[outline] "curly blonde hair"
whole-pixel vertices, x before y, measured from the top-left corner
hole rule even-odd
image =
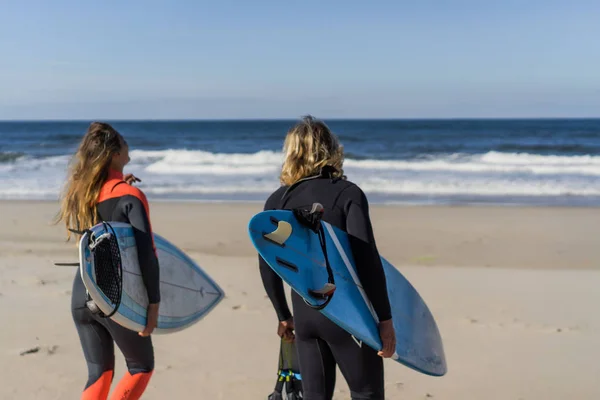
[[[289,130],[284,141],[283,152],[285,157],[280,176],[280,180],[283,185],[291,185],[301,179],[318,174],[324,166],[330,166],[335,170],[332,174],[334,178],[344,178],[343,166],[344,156],[343,147],[337,138],[323,121],[318,120],[309,115],[304,117]]]

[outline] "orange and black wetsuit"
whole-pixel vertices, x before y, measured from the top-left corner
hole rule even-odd
[[[88,367],[88,379],[81,400],[107,400],[113,378],[115,362],[114,351],[115,342],[125,357],[128,370],[113,392],[112,400],[126,400],[139,399],[147,386],[154,368],[154,355],[151,337],[142,337],[136,332],[123,327],[110,319],[92,313],[86,306],[87,297],[86,290],[78,272],[74,280],[72,295],[72,313]],[[111,170],[108,178],[101,190],[98,201],[97,210],[100,220],[130,223],[134,228],[139,260],[150,303],[160,302],[158,261],[154,245],[147,201],[145,195],[138,189],[124,182],[122,174]]]

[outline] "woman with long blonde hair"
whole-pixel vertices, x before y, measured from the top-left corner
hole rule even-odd
[[[395,337],[383,268],[376,245],[370,220],[367,197],[358,186],[345,178],[343,168],[343,149],[337,138],[323,122],[307,116],[290,129],[285,139],[283,148],[285,157],[280,176],[282,186],[269,197],[264,206],[264,210],[285,209],[310,210],[314,203],[319,203],[324,207],[323,220],[348,233],[359,278],[379,320],[379,328],[383,349],[378,352],[357,342],[350,334],[335,324],[318,311],[308,306],[296,292],[292,291],[293,318],[288,307],[282,281],[259,255],[260,272],[265,289],[275,309],[279,322],[277,334],[285,340],[295,340],[302,379],[304,400],[331,400],[334,390],[337,364],[347,382],[353,399],[384,400],[383,359],[393,356],[395,345]]]
[[[114,374],[114,342],[119,347],[125,358],[128,370],[113,391],[112,400],[133,400],[141,397],[146,388],[154,369],[154,355],[151,334],[157,323],[160,298],[158,261],[154,245],[147,201],[145,195],[130,183],[139,180],[132,175],[123,176],[123,169],[129,161],[129,150],[127,142],[115,129],[106,123],[95,122],[90,125],[81,142],[72,162],[60,209],[56,222],[63,221],[68,231],[68,239],[71,235],[70,230],[81,231],[89,228],[101,221],[117,221],[131,224],[134,229],[139,261],[149,300],[147,324],[143,332],[134,332],[101,315],[88,305],[89,298],[79,272],[74,279],[71,304],[72,313],[88,368],[88,380],[81,395],[81,400],[107,400]]]

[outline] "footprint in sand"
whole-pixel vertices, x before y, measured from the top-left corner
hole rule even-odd
[[[159,370],[165,371],[173,369],[173,367],[172,366],[167,364],[168,365],[161,366],[159,367],[158,365],[156,369]]]
[[[24,350],[19,353],[20,356],[24,356],[39,353],[43,348],[46,350],[46,354],[49,355],[54,355],[60,346],[56,345],[52,345],[50,346],[43,346],[45,347],[39,346],[31,347],[31,348]]]
[[[577,332],[581,330],[581,328],[577,326],[569,327],[559,327],[544,325],[540,330],[545,332],[548,333],[554,333],[559,334],[571,332]]]
[[[404,384],[401,382],[395,382],[384,385],[387,387],[392,387],[397,391],[402,391],[404,388]]]
[[[496,328],[509,329],[513,328],[530,330],[531,329],[547,333],[559,333],[580,331],[581,327],[577,325],[564,328],[545,324],[538,324],[522,321],[518,318],[514,318],[510,321],[484,322],[477,318],[471,317],[466,317],[465,320],[470,324],[488,328]]]
[[[27,285],[44,286],[57,284],[58,282],[57,280],[51,279],[42,278],[38,276],[36,276],[31,279],[27,279],[25,282],[21,282],[11,281],[11,283],[16,284],[23,284],[23,283]]]
[[[25,355],[38,353],[40,349],[40,346],[36,346],[32,348],[30,348],[28,349],[20,352],[19,355],[21,356],[25,356]]]

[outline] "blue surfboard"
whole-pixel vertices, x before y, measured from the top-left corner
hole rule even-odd
[[[282,279],[308,303],[317,306],[324,301],[312,298],[308,290],[322,288],[328,277],[324,256],[318,235],[300,223],[291,211],[285,210],[263,211],[252,217],[248,225],[249,235],[254,246],[261,256]],[[382,257],[397,342],[393,359],[415,370],[428,375],[441,376],[446,374],[447,368],[442,341],[437,325],[429,309],[414,287],[395,267]],[[328,259],[334,274],[336,289],[331,301],[320,311],[328,318],[354,336],[356,340],[380,351],[382,346],[378,331],[378,320],[371,304],[361,286],[356,270],[347,233],[321,220],[325,236]]]
[[[84,284],[90,296],[103,313],[119,324],[131,330],[139,332],[143,330],[146,324],[148,300],[147,294],[138,260],[137,249],[133,227],[129,224],[118,222],[98,223],[82,236],[79,243],[80,273]],[[154,238],[160,271],[160,290],[161,298],[157,326],[153,333],[158,334],[174,333],[190,327],[201,320],[217,306],[224,297],[224,293],[217,283],[186,254],[163,237],[155,233]],[[122,269],[122,289],[119,298],[110,298],[114,290],[106,281],[106,265],[97,265],[97,260],[91,248],[95,242],[112,235],[116,236]]]

